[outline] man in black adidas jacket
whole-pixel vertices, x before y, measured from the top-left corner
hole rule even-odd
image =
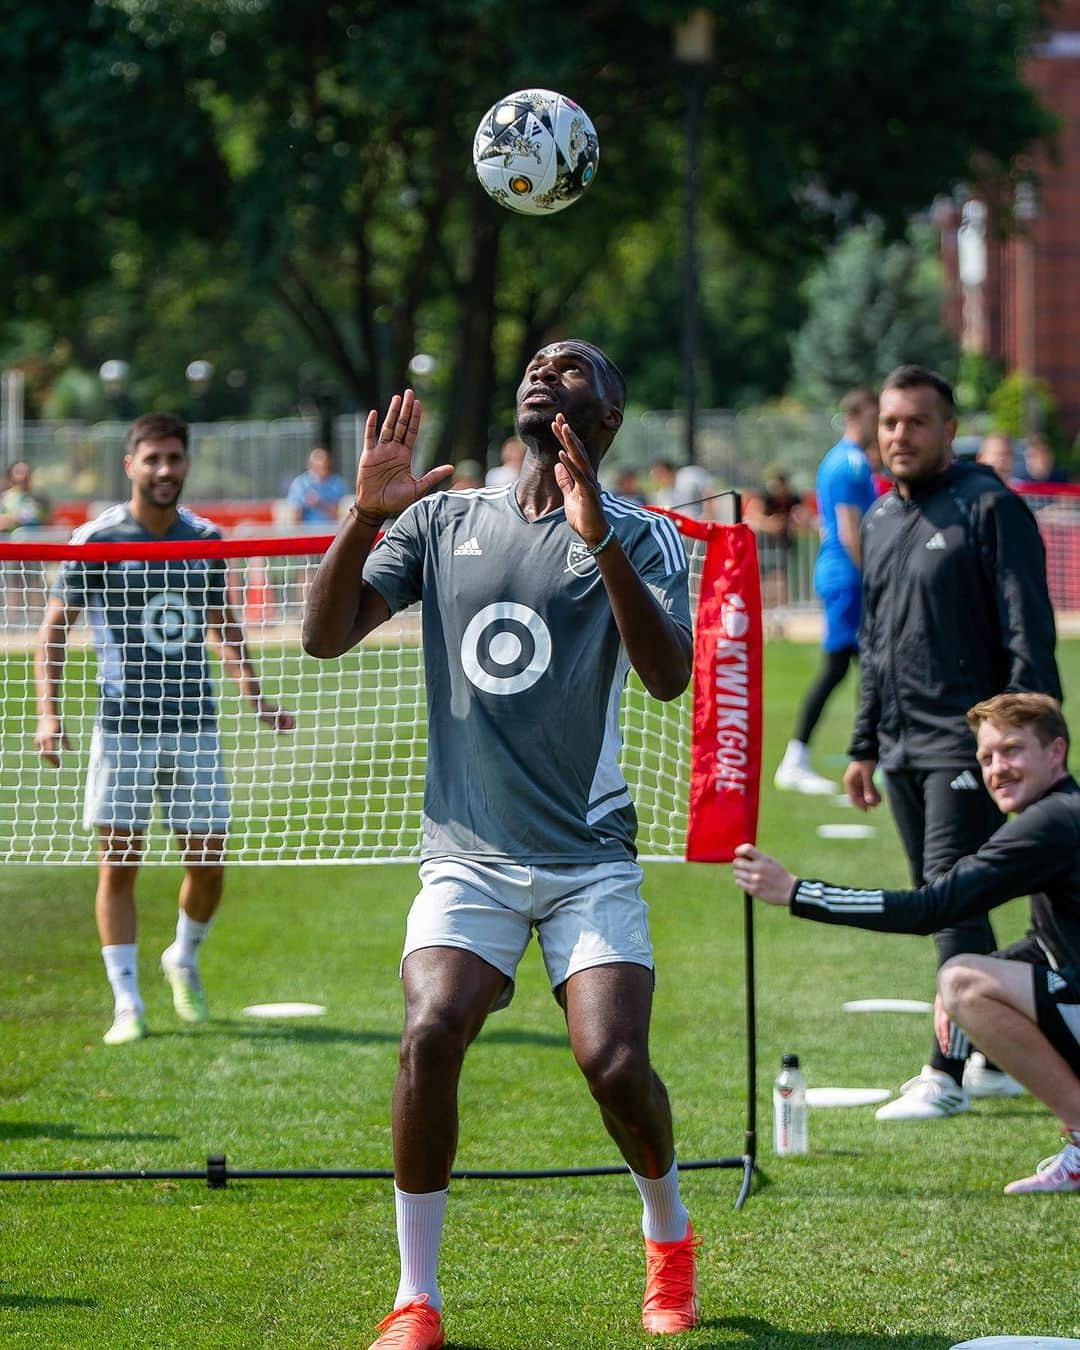
[[[852,804],[864,811],[880,804],[873,775],[879,764],[916,887],[934,879],[981,845],[1002,822],[981,782],[965,711],[974,703],[1002,692],[1029,691],[1062,698],[1054,654],[1055,628],[1046,582],[1045,552],[1032,512],[988,467],[953,460],[952,443],[957,427],[951,386],[937,374],[919,366],[902,366],[885,380],[880,399],[879,446],[897,486],[870,509],[863,521],[863,622],[860,638],[860,702],[844,784]],[[962,1045],[949,1052],[935,1045],[930,1063],[876,1114],[886,1120],[936,1119],[969,1109],[969,1096],[1016,1095],[1018,1084],[979,1056],[966,1063]],[[939,965],[961,952],[990,953],[997,946],[989,920],[981,913],[950,924],[934,934]]]
[[[734,864],[735,881],[742,889],[773,905],[788,905],[793,916],[883,931],[924,933],[978,915],[1031,890],[1031,928],[1025,938],[993,956],[957,955],[939,969],[935,1020],[939,1044],[948,1046],[955,1024],[1061,1118],[1065,1147],[1032,1176],[1008,1185],[1006,1193],[1080,1191],[1080,788],[1066,770],[1068,732],[1057,701],[1044,695],[1020,693],[999,695],[974,706],[966,718],[977,739],[977,757],[984,783],[1001,813],[1017,813],[974,852],[932,881],[912,891],[852,889],[794,877],[776,860],[748,843],[738,847]]]

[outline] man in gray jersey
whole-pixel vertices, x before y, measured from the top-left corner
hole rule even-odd
[[[555,995],[564,1011],[574,1055],[643,1197],[647,1268],[643,1323],[653,1334],[686,1330],[699,1322],[693,1234],[679,1192],[668,1096],[649,1059],[648,1032],[653,986],[652,953],[634,846],[637,819],[618,761],[620,695],[631,666],[654,698],[677,699],[690,681],[692,654],[685,554],[672,522],[600,490],[596,469],[621,423],[625,391],[621,375],[604,354],[586,342],[563,341],[542,349],[529,363],[517,394],[517,430],[528,450],[518,478],[507,486],[423,495],[453,472],[446,464],[414,480],[410,465],[422,411],[411,391],[394,398],[379,433],[374,412],[368,419],[354,505],[311,586],[304,647],[320,659],[340,656],[406,605],[422,598],[429,733],[420,890],[409,915],[402,965],[406,1012],[393,1112],[397,1221],[402,1280],[374,1347],[439,1348],[444,1343],[437,1261],[457,1131],[457,1085],[465,1053],[490,1012],[510,1002],[517,965],[535,927]],[[376,545],[383,520],[398,518]]]
[[[145,1038],[147,1029],[137,978],[135,885],[144,832],[151,820],[155,796],[179,842],[186,872],[180,895],[176,939],[160,958],[177,1014],[188,1023],[204,1022],[209,1015],[196,955],[221,899],[229,809],[206,646],[208,632],[219,634],[224,665],[261,722],[279,732],[291,729],[294,719],[265,698],[246,652],[243,633],[226,599],[224,562],[205,559],[129,559],[113,561],[68,561],[62,566],[39,636],[35,665],[39,720],[34,744],[45,761],[58,767],[62,750],[71,749],[60,716],[60,694],[69,628],[85,609],[91,623],[98,660],[99,703],[91,743],[84,820],[100,834],[96,914],[103,958],[114,995],[114,1020],[103,1039],[114,1046]],[[133,487],[129,503],[112,507],[74,533],[75,544],[148,543],[220,538],[218,528],[177,504],[189,466],[186,423],[166,413],[139,417],[128,433],[124,467]]]

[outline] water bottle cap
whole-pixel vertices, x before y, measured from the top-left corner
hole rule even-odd
[[[796,1054],[785,1054],[782,1058],[782,1068],[799,1068],[799,1056]]]

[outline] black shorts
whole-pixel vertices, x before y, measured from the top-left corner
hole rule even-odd
[[[1065,975],[1046,965],[1046,952],[1033,934],[1029,933],[1015,943],[994,953],[995,958],[1028,964],[1032,967],[1036,1010],[1036,1022],[1039,1028],[1080,1078],[1080,974],[1071,966]]]
[[[1080,1079],[1080,990],[1060,973],[1045,965],[1035,965],[1033,969],[1037,1024],[1047,1038]]]

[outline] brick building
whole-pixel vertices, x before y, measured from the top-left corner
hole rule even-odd
[[[1053,9],[1048,33],[1027,64],[1025,76],[1044,104],[1062,120],[1056,161],[1043,154],[1034,163],[1039,182],[1034,190],[1022,189],[1015,204],[1017,231],[1003,240],[996,226],[994,207],[975,198],[961,205],[945,203],[936,211],[948,284],[946,315],[967,351],[983,352],[1003,362],[1007,370],[1033,374],[1049,382],[1057,401],[1060,418],[1068,443],[1080,432],[1080,0],[1063,0]]]

